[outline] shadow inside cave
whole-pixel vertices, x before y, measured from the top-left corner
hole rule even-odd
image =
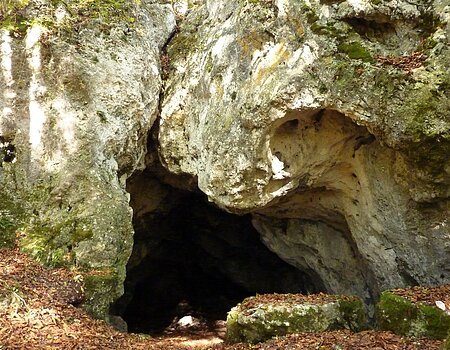
[[[131,204],[134,210],[134,220],[135,234],[133,251],[128,263],[124,295],[111,307],[111,313],[124,319],[130,332],[158,334],[184,316],[190,316],[210,322],[217,320],[224,320],[228,311],[246,297],[257,294],[270,293],[311,293],[325,290],[313,272],[299,270],[285,262],[263,245],[258,233],[252,225],[250,215],[238,216],[222,211],[211,204],[200,194],[179,190],[158,181],[147,172],[143,172],[130,180],[128,188],[131,195]]]

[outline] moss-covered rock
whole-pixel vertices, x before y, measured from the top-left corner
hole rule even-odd
[[[418,337],[427,337],[435,339],[445,339],[450,331],[450,315],[438,308],[437,307],[418,303],[413,303],[405,298],[388,291],[382,293],[376,308],[376,320],[379,329],[391,331],[397,334]]]
[[[96,318],[108,320],[109,316],[109,305],[111,301],[116,299],[122,294],[123,290],[117,288],[117,282],[119,278],[116,271],[110,270],[104,270],[102,271],[93,271],[83,276],[85,301],[83,303],[83,308]]]
[[[288,294],[274,302],[261,300],[259,296],[246,299],[243,303],[239,304],[228,313],[226,341],[231,343],[242,342],[257,343],[278,336],[299,332],[319,332],[338,329],[350,329],[356,331],[364,329],[367,325],[367,321],[362,301],[358,298],[341,297],[337,296],[334,300],[328,300],[323,302],[314,302],[310,301],[300,302]]]
[[[147,135],[156,118],[159,96],[162,85],[159,62],[161,49],[175,28],[175,16],[170,5],[158,1],[90,0],[32,0],[28,1],[5,1],[10,5],[6,11],[0,11],[1,56],[5,58],[0,77],[0,84],[4,90],[0,97],[0,137],[15,147],[15,162],[4,162],[0,168],[0,197],[9,196],[8,201],[0,200],[0,244],[11,244],[17,236],[20,248],[48,266],[76,266],[84,271],[103,270],[113,271],[106,282],[102,279],[89,280],[90,289],[102,291],[88,301],[90,310],[98,317],[104,317],[109,306],[122,292],[126,264],[131,251],[133,239],[132,214],[125,186],[127,178],[138,168],[142,168],[147,145]]]
[[[125,23],[133,28],[136,14],[135,10],[139,5],[139,1],[113,0],[100,1],[98,0],[71,0],[67,1],[55,0],[47,0],[38,2],[29,0],[20,0],[18,1],[7,1],[0,13],[0,27],[13,32],[18,36],[25,35],[28,29],[35,25],[40,25],[58,34],[62,31],[66,31],[66,34],[73,32],[77,33],[81,28],[96,26],[104,31],[111,29],[118,23]]]

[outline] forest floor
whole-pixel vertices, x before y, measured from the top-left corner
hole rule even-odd
[[[0,254],[0,349],[78,349],[82,350],[97,349],[132,349],[191,350],[195,349],[236,350],[258,349],[262,350],[283,349],[308,349],[353,350],[357,349],[388,350],[438,350],[443,342],[432,340],[420,340],[401,337],[388,332],[367,331],[358,333],[347,331],[336,331],[317,334],[306,333],[277,338],[264,343],[254,345],[242,344],[228,345],[223,343],[224,331],[224,321],[213,324],[202,323],[193,328],[171,329],[161,336],[155,337],[139,334],[121,333],[102,321],[92,319],[81,309],[76,307],[83,299],[82,274],[64,269],[52,269],[44,267],[15,249],[1,249]]]

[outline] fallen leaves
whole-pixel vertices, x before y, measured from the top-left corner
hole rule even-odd
[[[267,342],[253,345],[246,344],[224,345],[216,346],[210,349],[219,350],[273,350],[278,349],[301,350],[316,350],[320,349],[335,350],[421,350],[425,349],[430,350],[438,350],[442,342],[433,340],[414,340],[399,336],[389,332],[384,332],[368,331],[357,333],[353,333],[348,330],[341,330],[318,333],[309,333],[293,334],[286,336],[273,339]]]
[[[279,294],[276,293],[272,294],[259,294],[254,297],[246,298],[241,304],[241,309],[249,309],[257,307],[261,305],[268,304],[276,305],[289,304],[289,305],[296,304],[303,304],[305,303],[321,305],[338,301],[338,300],[351,301],[356,299],[355,297],[342,295],[336,295],[321,293],[305,295],[301,294]]]
[[[379,55],[375,57],[376,61],[382,64],[386,65],[390,65],[402,70],[410,74],[413,70],[422,66],[427,57],[423,52],[417,51],[408,55],[400,56],[383,56]]]
[[[99,349],[160,349],[175,350],[205,348],[205,343],[200,342],[200,346],[190,345],[188,337],[180,338],[173,335],[157,338],[132,334],[121,333],[102,321],[92,319],[81,309],[75,307],[83,298],[82,287],[83,277],[79,272],[62,269],[50,269],[44,267],[20,252],[16,249],[2,249],[0,255],[0,349],[22,349],[26,350],[53,349],[78,349],[82,350]]]
[[[447,284],[434,287],[425,287],[419,286],[410,288],[396,289],[392,290],[393,293],[400,296],[405,298],[414,303],[419,303],[434,306],[436,306],[436,302],[440,301],[445,305],[446,309],[450,309],[450,284]]]
[[[432,340],[416,340],[399,336],[392,333],[371,331],[356,333],[344,330],[317,334],[309,333],[295,334],[278,338],[256,345],[242,344],[228,345],[224,344],[212,345],[220,341],[216,330],[224,330],[223,323],[215,324],[211,327],[196,329],[194,334],[171,331],[160,337],[155,338],[145,335],[120,333],[104,322],[90,318],[85,312],[73,305],[82,299],[82,277],[79,272],[62,269],[49,269],[40,265],[15,249],[5,249],[0,251],[0,349],[18,350],[61,349],[85,350],[104,349],[188,350],[197,349],[236,350],[258,349],[263,350],[285,349],[312,350],[328,349],[335,350],[417,350],[422,349],[437,350],[443,342]],[[264,300],[276,302],[297,301],[319,303],[330,302],[342,297],[320,294],[310,296],[269,294],[257,296],[249,303],[257,303]],[[428,294],[436,293],[439,300],[448,300],[443,297],[449,294],[449,285],[440,289],[414,288],[414,294],[407,290],[395,291],[419,302],[434,303],[434,298]]]

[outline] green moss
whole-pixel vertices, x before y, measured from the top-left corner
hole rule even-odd
[[[388,330],[398,334],[405,335],[409,333],[411,326],[411,320],[417,318],[418,312],[417,308],[412,303],[405,299],[390,292],[383,292],[380,298],[380,301],[377,305],[377,310],[376,314],[378,327],[383,330]]]
[[[423,337],[427,337],[437,339],[444,339],[450,331],[450,316],[441,310],[435,307],[426,305],[414,304],[404,298],[389,292],[384,292],[381,296],[380,301],[377,305],[377,309],[376,316],[379,329],[391,331],[397,334],[410,336]]]
[[[341,329],[345,328],[355,330],[361,330],[366,327],[367,322],[362,301],[357,299],[348,301],[340,301],[333,303],[322,305],[300,304],[290,304],[289,299],[284,303],[279,305],[265,304],[249,309],[242,309],[245,302],[232,309],[227,318],[227,341],[232,343],[239,342],[245,342],[254,343],[267,340],[273,337],[285,335],[290,333],[305,332],[319,332],[328,330]]]
[[[409,89],[402,105],[398,111],[398,118],[405,120],[406,124],[405,130],[410,139],[406,153],[408,157],[416,166],[421,168],[431,174],[439,174],[443,172],[443,168],[448,160],[448,155],[450,151],[450,101],[447,96],[450,85],[450,73],[435,71],[430,81],[415,86]]]
[[[110,303],[120,296],[117,286],[120,281],[118,274],[115,271],[109,270],[97,271],[84,275],[84,283],[85,301],[82,306],[90,314],[95,318],[108,320]]]
[[[301,8],[301,13],[306,17],[307,23],[312,24],[318,21],[319,20],[319,16],[318,15],[313,8],[304,4]]]
[[[243,341],[244,340],[241,327],[239,326],[238,321],[239,312],[238,312],[237,308],[234,308],[228,313],[227,318],[227,325],[226,330],[227,328],[226,336],[227,342],[232,343],[238,343]]]
[[[256,6],[256,5],[268,8],[272,8],[273,5],[273,1],[269,0],[241,0],[242,5],[244,5],[247,3]]]
[[[331,20],[324,22],[318,21],[313,22],[310,27],[312,32],[319,35],[324,35],[334,39],[336,39],[340,42],[350,38],[357,39],[359,38],[349,25],[345,23]]]
[[[169,56],[171,62],[179,58],[185,58],[190,51],[194,51],[200,48],[201,41],[198,35],[198,29],[201,24],[205,18],[206,14],[201,11],[194,11],[189,19],[181,23],[179,31],[171,41],[167,49],[167,53]]]
[[[84,240],[91,238],[93,234],[91,230],[79,220],[75,217],[67,217],[66,219],[55,223],[50,219],[47,221],[37,218],[24,229],[23,236],[19,243],[20,248],[35,259],[45,265],[54,267],[65,266],[73,263],[73,258],[72,247]]]
[[[441,310],[435,307],[427,305],[419,305],[419,316],[421,320],[424,324],[426,331],[425,335],[430,338],[437,339],[445,339],[450,331],[450,316]]]
[[[130,6],[133,2],[122,0],[87,0],[69,1],[53,0],[54,5],[64,4],[70,13],[79,17],[79,19],[85,19],[89,18],[100,19],[111,21],[120,20],[125,20],[129,22],[134,22],[134,17],[131,16],[130,10],[131,10]]]
[[[450,333],[443,345],[442,349],[445,350],[450,350]]]
[[[195,33],[181,32],[176,35],[168,49],[168,53],[171,60],[181,57],[187,57],[188,52],[196,50],[199,42],[198,37]]]
[[[102,123],[107,123],[108,120],[107,119],[105,112],[98,110],[96,113]]]
[[[363,302],[360,299],[356,298],[353,300],[339,300],[339,311],[342,316],[343,321],[346,327],[351,330],[356,332],[361,331],[368,328],[367,316],[365,311]]]
[[[24,35],[26,31],[29,26],[29,24],[25,17],[24,17],[20,15],[15,15],[17,16],[8,17],[0,22],[0,29],[5,29],[9,31],[13,32],[18,36]]]
[[[289,315],[288,320],[290,325],[289,329],[291,333],[302,331],[309,332],[313,332],[320,331],[328,329],[327,321],[326,317],[324,313],[320,308],[313,308],[306,309],[306,312],[296,313],[295,312],[291,315]],[[283,318],[286,319],[286,313]]]
[[[138,1],[114,0],[52,0],[48,6],[39,5],[39,8],[33,8],[37,6],[33,1],[25,0],[19,1],[10,1],[6,13],[0,17],[0,28],[4,28],[16,32],[17,34],[24,35],[29,27],[36,25],[40,25],[56,33],[62,30],[69,32],[85,27],[94,21],[101,24],[97,26],[104,30],[109,29],[114,23],[125,23],[132,27],[135,21],[134,14]],[[69,15],[62,20],[58,22],[54,16],[54,10],[59,6],[63,6]]]
[[[342,43],[338,45],[338,50],[348,55],[349,58],[354,59],[360,59],[365,62],[374,62],[374,60],[372,56],[368,50],[364,48],[360,42],[354,41],[356,42],[352,42]]]
[[[23,10],[28,6],[30,0],[18,0],[10,1],[12,0],[8,0],[0,2],[0,27],[11,31],[18,32],[25,32],[27,25],[27,21],[23,14]]]
[[[415,137],[417,142],[425,137],[434,136],[438,133],[440,129],[435,127],[432,123],[437,120],[442,121],[449,121],[448,114],[450,111],[450,101],[446,95],[450,80],[450,75],[436,86],[430,84],[424,85],[411,91],[399,113],[409,117],[407,127],[408,132]]]

